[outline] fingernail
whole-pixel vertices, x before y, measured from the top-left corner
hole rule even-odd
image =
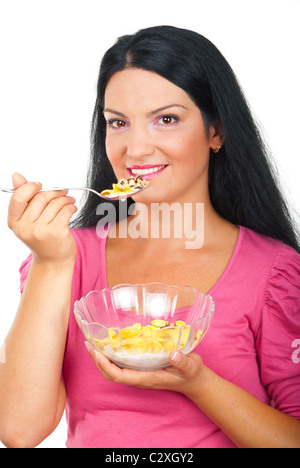
[[[93,352],[94,349],[93,348],[91,344],[87,341],[85,341],[85,344],[86,348],[89,353]]]
[[[96,350],[93,351],[97,362],[100,364],[103,362],[102,359],[102,354]]]
[[[183,357],[181,353],[177,351],[175,351],[174,354],[173,354],[171,359],[174,364],[178,364],[182,361]]]

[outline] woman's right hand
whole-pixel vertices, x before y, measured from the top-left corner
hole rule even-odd
[[[12,175],[13,185],[16,190],[12,196],[9,206],[8,215],[8,226],[15,234],[20,239],[29,247],[32,252],[36,262],[46,264],[59,264],[71,261],[74,261],[76,253],[76,245],[73,237],[69,229],[69,223],[72,216],[77,210],[74,198],[67,196],[67,191],[58,191],[40,192],[42,185],[39,183],[30,183],[20,174],[16,173]]]

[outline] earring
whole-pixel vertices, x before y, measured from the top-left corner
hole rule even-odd
[[[219,153],[219,152],[222,147],[223,146],[218,145],[217,147],[213,149],[213,153],[215,153],[215,154]]]

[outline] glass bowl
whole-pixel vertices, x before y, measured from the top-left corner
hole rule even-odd
[[[75,302],[74,311],[77,322],[87,341],[91,343],[95,349],[100,351],[119,367],[143,370],[154,370],[169,366],[169,356],[172,351],[177,349],[186,354],[190,353],[200,342],[204,337],[211,323],[214,311],[214,303],[212,297],[187,286],[168,285],[163,283],[155,282],[146,284],[122,284],[114,287],[91,291],[88,295]]]

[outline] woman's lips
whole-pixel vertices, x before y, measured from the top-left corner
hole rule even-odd
[[[141,166],[132,166],[126,169],[131,177],[135,177],[136,175],[140,175],[146,180],[150,180],[159,175],[167,168],[167,165],[145,165]]]

